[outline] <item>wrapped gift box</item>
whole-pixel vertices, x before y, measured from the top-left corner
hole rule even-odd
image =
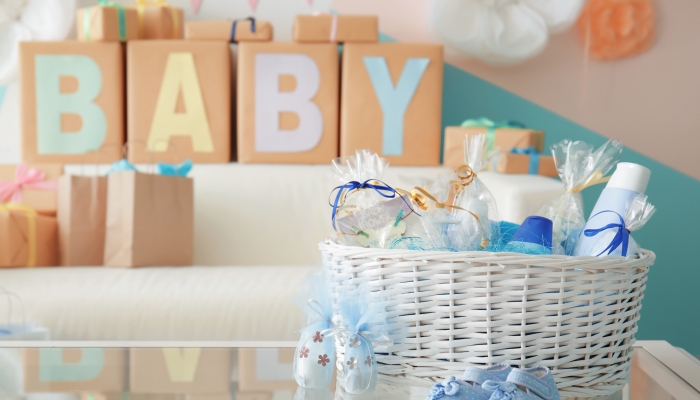
[[[63,173],[63,164],[34,164],[4,165],[0,164],[0,202],[14,202],[23,204],[43,215],[55,216],[57,209],[57,181]]]
[[[18,208],[14,205],[6,205],[0,204],[0,268],[13,267],[57,266],[59,260],[57,223],[56,218],[36,214],[31,210],[24,207]]]
[[[307,44],[272,42],[266,43],[242,42],[238,45],[237,82],[237,141],[238,161],[250,163],[326,163],[338,155],[338,117],[339,65],[337,44]]]
[[[344,45],[342,75],[340,148],[341,156],[354,155],[356,150],[368,149],[388,159],[392,165],[439,165],[443,68],[443,50],[442,45],[395,43],[361,44],[350,43]]]
[[[159,162],[174,163],[188,158],[197,163],[225,163],[230,161],[231,147],[231,61],[228,44],[222,41],[140,40],[127,43],[128,99],[128,140],[134,143],[128,147],[129,161],[142,163]]]
[[[341,15],[322,14],[318,15],[296,15],[293,26],[293,37],[295,42],[314,43],[334,42],[341,43],[374,43],[378,42],[379,31],[378,26],[378,17],[375,15]]]
[[[492,169],[498,172],[510,174],[535,174],[553,177],[559,176],[552,156],[548,156],[537,154],[521,154],[509,152],[496,152],[492,159]]]
[[[24,392],[123,392],[126,388],[126,373],[127,367],[126,350],[122,349],[84,348],[36,348],[24,350]]]
[[[190,21],[186,23],[185,30],[185,38],[188,40],[221,40],[231,42],[258,41],[266,42],[272,40],[273,36],[273,26],[267,21],[254,20],[254,22],[249,19],[242,19],[235,21]]]
[[[137,39],[139,34],[138,13],[136,9],[132,7],[114,6],[95,6],[78,9],[76,16],[76,28],[78,40],[85,41],[108,42],[120,41],[121,42]]]
[[[170,6],[161,2],[152,3],[147,0],[136,0],[135,7],[137,11],[139,24],[139,39],[182,39],[184,36],[184,14],[183,9]]]
[[[231,349],[202,348],[195,348],[137,349],[133,347],[130,351],[130,391],[134,393],[173,394],[179,393],[219,395],[230,391],[231,373]]]
[[[532,146],[542,153],[544,142],[544,132],[537,130],[526,128],[517,128],[501,127],[494,129],[494,142],[490,147],[494,150],[509,152],[514,148],[525,148]],[[484,134],[488,132],[489,127],[469,127],[451,126],[445,128],[445,132],[443,144],[443,164],[455,168],[464,164],[464,143],[465,137],[477,134]]]
[[[69,41],[65,42],[20,42],[20,71],[22,135],[22,149],[23,161],[33,163],[83,163],[83,154],[91,151],[100,150],[101,162],[113,162],[122,157],[121,147],[124,142],[124,78],[122,45],[116,42],[105,43]]]

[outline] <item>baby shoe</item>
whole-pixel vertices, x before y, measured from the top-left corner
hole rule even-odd
[[[482,388],[493,392],[489,400],[560,400],[560,396],[553,377],[550,371],[547,367],[541,366],[528,369],[520,369],[514,368],[509,374],[505,382],[500,382],[493,380],[489,380],[483,383]]]
[[[463,375],[462,380],[458,380],[453,376],[446,378],[443,382],[435,384],[432,388],[426,400],[448,399],[459,400],[488,400],[492,392],[482,388],[482,384],[487,381],[491,381],[500,382],[506,379],[511,371],[511,367],[506,364],[497,364],[486,369],[474,367],[470,367],[466,369]]]

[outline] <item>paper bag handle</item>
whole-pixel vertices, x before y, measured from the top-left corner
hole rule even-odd
[[[5,294],[8,304],[7,320],[7,324],[8,328],[10,327],[12,320],[13,298],[15,298],[19,304],[20,308],[22,325],[22,338],[24,339],[26,335],[26,325],[25,312],[24,305],[21,299],[16,293],[10,292],[3,287],[0,286],[0,291]]]

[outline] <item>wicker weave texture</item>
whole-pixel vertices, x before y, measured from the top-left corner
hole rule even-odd
[[[604,396],[621,390],[629,378],[630,360],[648,270],[655,260],[655,254],[642,249],[639,258],[605,257],[534,256],[512,253],[454,252],[426,252],[348,247],[327,241],[320,245],[325,264],[330,266],[334,293],[365,283],[374,291],[383,291],[393,328],[395,345],[378,349],[379,376],[383,381],[404,382],[427,386],[450,375],[461,376],[466,366],[485,367],[502,361],[521,368],[544,365],[552,370],[562,397],[584,397]],[[338,346],[338,361],[342,363],[342,347]]]

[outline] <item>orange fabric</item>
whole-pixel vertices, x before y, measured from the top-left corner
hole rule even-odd
[[[653,42],[655,31],[655,14],[651,0],[590,0],[586,5],[578,21],[578,29],[585,44],[590,57],[602,60],[613,60],[638,54],[647,50]]]

